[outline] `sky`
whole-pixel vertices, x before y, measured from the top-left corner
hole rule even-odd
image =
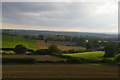
[[[118,30],[118,3],[113,1],[99,2],[75,2],[69,1],[67,2],[2,2],[2,28],[5,29],[16,29],[35,30],[42,30],[61,31],[66,31],[83,32],[109,32],[116,33]]]

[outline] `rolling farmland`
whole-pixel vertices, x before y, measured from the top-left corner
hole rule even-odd
[[[102,65],[98,63],[97,65],[93,65],[93,63],[76,64],[70,63],[65,64],[63,63],[53,63],[55,64],[49,63],[44,63],[26,64],[21,64],[19,63],[15,64],[14,65],[12,61],[10,64],[3,64],[2,67],[3,71],[2,72],[3,78],[39,78],[117,78],[118,76],[118,70],[117,66],[109,65]],[[17,45],[23,45],[30,49],[36,50],[41,49],[47,49],[50,45],[54,44],[57,45],[58,48],[62,50],[70,50],[72,49],[84,51],[85,49],[85,48],[77,46],[74,45],[77,45],[73,42],[57,41],[49,41],[45,42],[44,40],[35,40],[24,38],[19,36],[15,36],[3,35],[3,44],[2,42],[3,48],[13,48]],[[2,58],[7,58],[11,59],[15,58],[17,59],[22,58],[20,59],[27,58],[25,59],[31,58],[36,59],[38,62],[43,61],[54,61],[52,62],[59,61],[65,61],[69,59],[65,58],[62,58],[54,56],[46,55],[3,55]],[[104,54],[104,52],[102,51],[95,51],[93,52],[89,52],[64,54],[62,55],[67,55],[69,56],[82,58],[92,60],[97,60],[102,58]],[[8,51],[8,53],[15,53],[12,51]]]
[[[66,46],[69,45],[75,45],[75,43],[74,42],[70,42],[56,41],[50,41],[46,42],[43,40],[35,40],[24,38],[19,36],[15,36],[3,35],[2,38],[2,48],[13,48],[17,45],[23,45],[30,49],[36,50],[41,49],[47,49],[50,45],[54,44],[57,45],[58,48],[62,50],[71,50],[72,49],[84,51],[85,49],[85,48],[77,46]]]

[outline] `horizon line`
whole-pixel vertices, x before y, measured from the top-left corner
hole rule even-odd
[[[42,31],[49,31],[53,32],[51,31],[56,32],[76,32],[80,33],[78,32],[87,33],[98,33],[111,34],[118,34],[120,32],[91,32],[79,31],[64,31],[52,30],[41,30],[31,29],[7,29],[9,30],[29,30]],[[3,27],[2,30],[5,29],[3,30],[7,30],[6,28],[4,29]]]

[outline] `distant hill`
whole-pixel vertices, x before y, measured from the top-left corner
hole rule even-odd
[[[2,29],[2,32],[5,33],[12,33],[19,34],[32,35],[62,35],[75,36],[82,37],[80,36],[85,37],[95,37],[108,38],[117,38],[118,35],[116,34],[100,33],[96,33],[84,32],[72,32],[58,31],[50,31],[36,30],[22,30],[8,29]]]

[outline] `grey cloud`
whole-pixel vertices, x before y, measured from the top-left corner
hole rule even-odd
[[[113,29],[113,26],[110,25],[112,25],[116,26],[116,17],[112,16],[112,14],[96,15],[95,10],[99,7],[104,5],[101,3],[74,3],[52,2],[18,2],[3,2],[3,7],[2,5],[3,11],[3,22],[6,23],[20,24],[25,25],[32,25],[40,26],[57,27],[73,27],[77,28],[82,27],[98,29],[101,28],[102,30],[102,28],[107,30],[107,28],[109,28]]]

